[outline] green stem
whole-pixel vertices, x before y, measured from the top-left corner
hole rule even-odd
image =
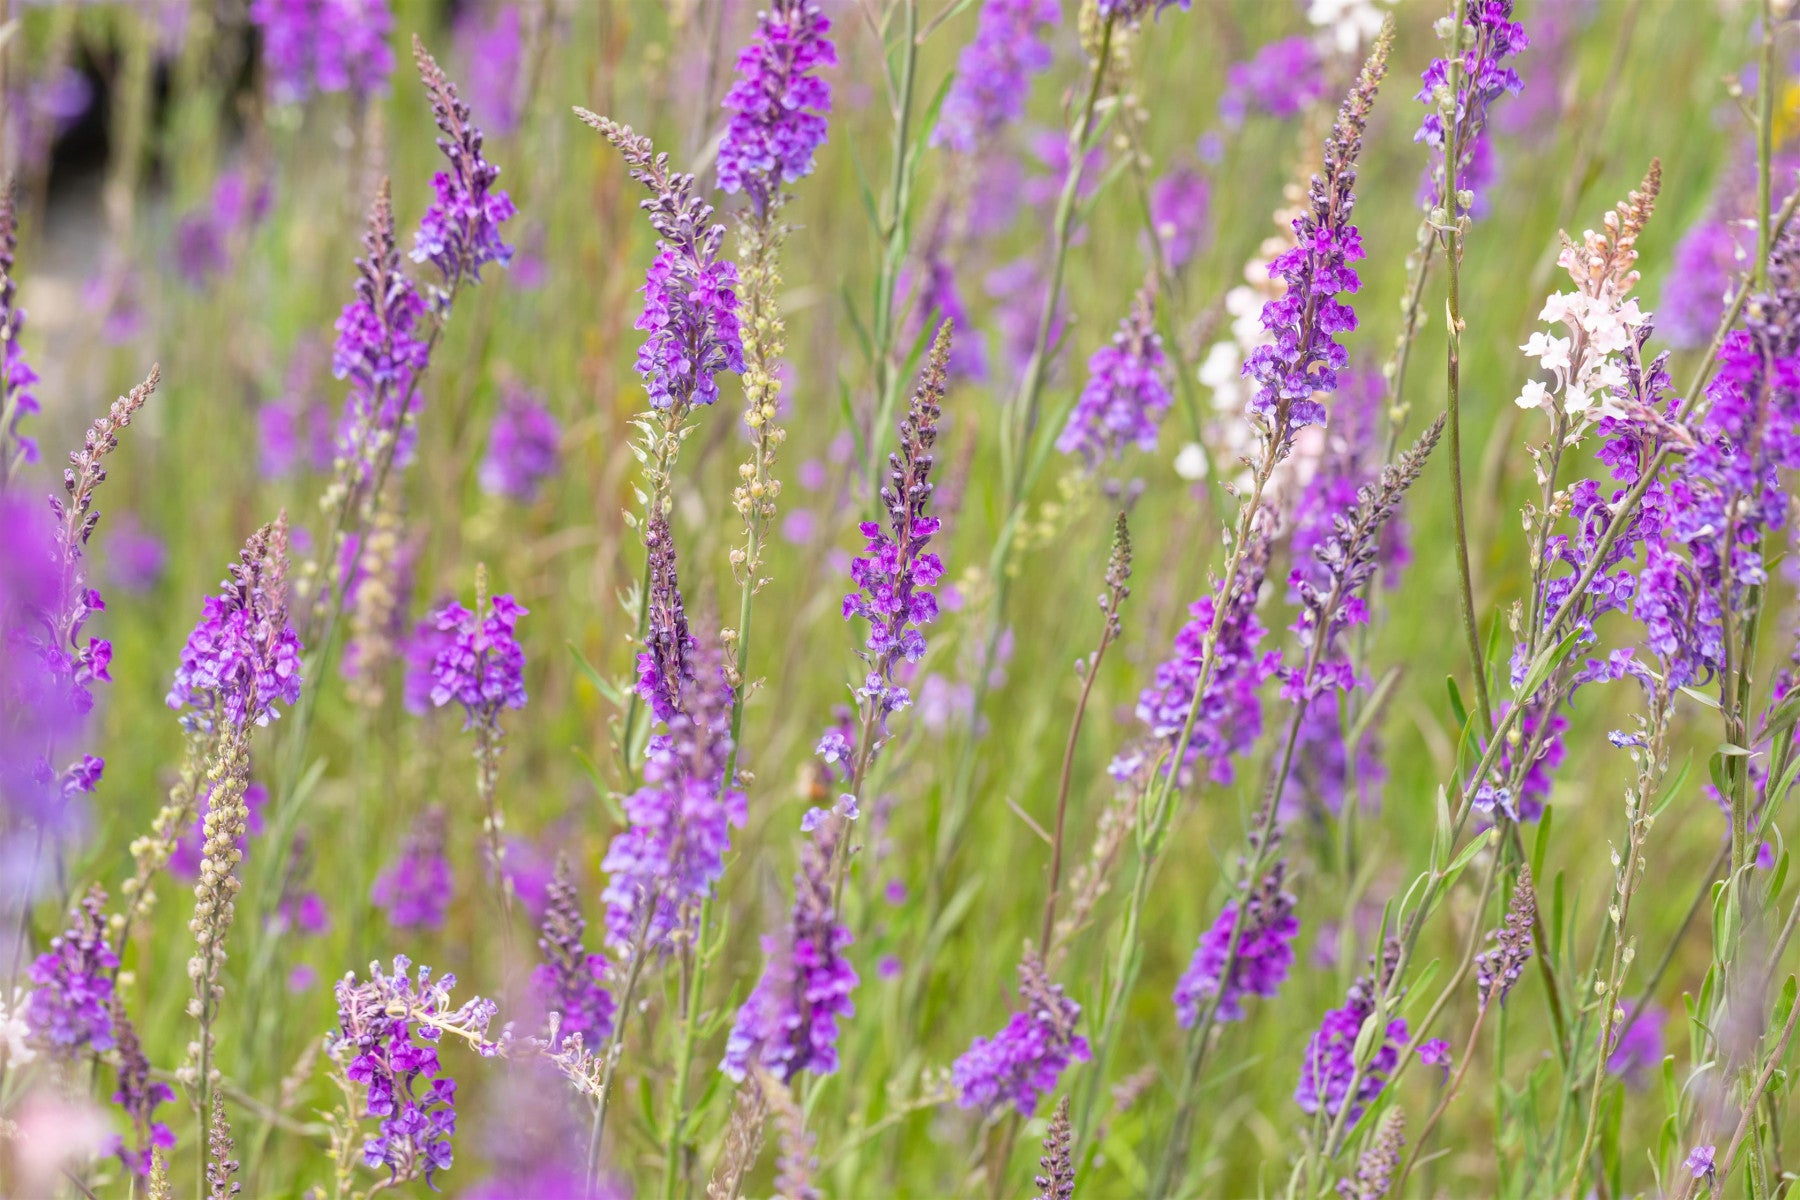
[[[687,1097],[689,1078],[700,1029],[700,1004],[709,956],[706,944],[714,901],[710,894],[703,900],[700,912],[698,934],[694,944],[692,965],[684,984],[685,995],[671,1100],[670,1122],[664,1138],[664,1166],[661,1195],[664,1200],[675,1200],[683,1173],[679,1165],[688,1124]]]
[[[874,312],[871,321],[878,402],[876,417],[868,432],[865,471],[872,506],[878,505],[881,435],[892,425],[900,388],[900,374],[894,356],[896,333],[893,310],[894,295],[909,233],[905,217],[910,205],[911,165],[910,133],[918,54],[918,0],[901,0],[904,13],[903,33],[904,43],[898,93],[894,101],[895,123],[887,208],[879,231],[884,245],[879,267]]]

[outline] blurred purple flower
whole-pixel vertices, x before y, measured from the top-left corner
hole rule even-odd
[[[332,93],[347,91],[360,103],[385,90],[396,61],[386,41],[393,24],[387,0],[252,0],[248,16],[261,33],[263,67],[276,102],[287,104],[304,102],[313,92]]]
[[[578,890],[565,859],[558,859],[537,944],[545,959],[532,972],[532,986],[537,1000],[547,1012],[561,1014],[554,1045],[570,1035],[580,1034],[585,1048],[599,1048],[613,1031],[614,1000],[605,987],[606,961],[601,955],[587,952],[582,940],[587,925],[580,909]]]
[[[1311,38],[1297,35],[1268,43],[1256,51],[1250,58],[1227,67],[1225,87],[1219,103],[1220,117],[1228,127],[1239,126],[1252,113],[1283,119],[1299,114],[1325,94],[1324,58]]]
[[[535,502],[544,482],[556,472],[559,464],[560,427],[554,416],[525,388],[510,384],[505,389],[491,427],[487,452],[479,469],[479,483],[485,492],[527,503]]]
[[[1153,320],[1154,296],[1148,288],[1140,292],[1109,344],[1096,351],[1088,361],[1089,377],[1055,445],[1063,454],[1081,457],[1091,472],[1105,460],[1121,458],[1129,446],[1145,453],[1155,449],[1160,423],[1171,404],[1166,356]]]
[[[85,1052],[102,1053],[115,1047],[113,1012],[114,976],[120,963],[107,939],[106,894],[96,883],[73,908],[69,927],[51,940],[47,949],[31,964],[27,976],[31,986],[23,1015],[35,1045],[70,1060]]]
[[[443,925],[453,888],[453,876],[445,853],[446,823],[442,809],[433,807],[425,810],[416,818],[402,845],[399,856],[377,878],[371,890],[371,901],[386,912],[389,923],[397,929],[438,928]]]
[[[953,83],[944,100],[930,140],[933,146],[948,146],[959,153],[973,154],[978,146],[1021,116],[1029,93],[1031,77],[1047,69],[1054,62],[1048,36],[1060,19],[1057,0],[985,0],[979,13],[976,35],[961,51]]]
[[[1285,862],[1277,862],[1249,895],[1241,910],[1239,898],[1228,901],[1209,930],[1202,935],[1188,966],[1176,985],[1173,1000],[1179,1025],[1186,1030],[1195,1026],[1204,1000],[1217,996],[1213,1014],[1218,1021],[1238,1021],[1244,1017],[1242,998],[1251,994],[1273,999],[1294,965],[1294,941],[1300,926],[1294,914],[1295,897],[1285,889]],[[1234,950],[1232,942],[1234,931],[1238,934]],[[1242,909],[1242,928],[1238,929]]]

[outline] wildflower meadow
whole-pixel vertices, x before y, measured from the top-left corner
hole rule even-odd
[[[1799,1179],[1800,884],[1785,837],[1800,759],[1800,6],[1792,0],[0,0],[0,1197],[460,1197],[476,1200],[1333,1197],[1784,1198]]]

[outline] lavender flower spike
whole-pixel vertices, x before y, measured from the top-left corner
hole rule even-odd
[[[1521,976],[1525,964],[1533,954],[1532,931],[1536,913],[1535,893],[1530,868],[1522,863],[1503,925],[1489,935],[1495,947],[1475,957],[1479,1005],[1484,1008],[1494,1001],[1504,1002],[1506,995]]]
[[[833,900],[832,865],[840,842],[848,833],[848,815],[840,810],[819,818],[814,810],[812,836],[802,845],[800,869],[794,877],[795,899],[788,926],[780,936],[762,939],[767,961],[761,979],[738,1013],[721,1068],[726,1075],[741,1082],[755,1068],[769,1072],[786,1086],[804,1070],[822,1076],[836,1071],[839,1022],[855,1012],[850,996],[859,979],[844,954],[853,937],[838,917]]]
[[[1140,292],[1110,343],[1094,353],[1088,362],[1089,377],[1055,446],[1064,454],[1080,455],[1091,471],[1101,460],[1121,458],[1128,446],[1147,452],[1155,449],[1159,424],[1173,402],[1166,376],[1167,362],[1153,319],[1154,295],[1148,286]]]
[[[1359,1158],[1355,1178],[1339,1180],[1337,1189],[1343,1200],[1384,1200],[1388,1195],[1401,1160],[1401,1153],[1405,1144],[1405,1118],[1403,1109],[1395,1105],[1382,1115],[1372,1144]]]
[[[867,542],[865,555],[852,560],[851,575],[860,590],[846,595],[841,609],[846,620],[861,616],[871,624],[861,656],[869,668],[859,696],[873,706],[874,720],[884,734],[888,716],[909,706],[909,691],[895,680],[900,662],[917,663],[927,648],[921,628],[935,620],[939,609],[933,588],[944,573],[940,558],[925,549],[940,527],[940,519],[926,514],[934,486],[929,479],[951,345],[950,325],[940,325],[919,382],[900,427],[900,450],[889,456],[889,483],[881,488],[880,498],[889,518],[886,530],[877,522],[862,522],[860,529]]]
[[[1415,98],[1431,107],[1414,139],[1439,151],[1431,180],[1433,206],[1442,206],[1447,169],[1441,158],[1449,151],[1444,115],[1450,114],[1455,124],[1458,161],[1455,166],[1456,190],[1466,190],[1475,171],[1471,169],[1485,131],[1489,106],[1502,93],[1518,94],[1523,85],[1516,71],[1504,63],[1530,44],[1522,26],[1511,21],[1515,0],[1469,0],[1460,30],[1447,20],[1446,40],[1463,46],[1455,94],[1450,93],[1449,62],[1436,58],[1422,75],[1423,87]]]
[[[464,707],[466,728],[482,727],[497,734],[500,711],[523,708],[527,700],[523,677],[525,657],[514,632],[518,619],[529,612],[508,593],[490,597],[485,615],[471,612],[454,601],[447,602],[433,616],[438,631],[451,635],[448,643],[437,654],[432,667],[433,685],[430,698],[433,705],[440,708],[454,702]]]
[[[277,717],[276,704],[294,705],[301,688],[301,643],[288,621],[286,575],[288,567],[288,539],[285,513],[250,537],[218,595],[205,598],[203,616],[185,644],[167,701],[170,708],[183,712],[183,726],[210,733],[224,725],[240,733],[252,725],[264,726]]]
[[[427,365],[431,347],[417,329],[426,317],[425,302],[399,266],[388,182],[383,178],[372,206],[363,242],[365,255],[358,259],[353,301],[345,306],[335,326],[339,334],[332,358],[332,374],[350,385],[337,435],[340,480],[357,489],[376,474],[387,444],[395,444],[395,455],[404,461],[408,448],[403,439],[403,423],[416,405],[415,379]]]
[[[41,408],[32,390],[39,378],[24,357],[19,340],[27,315],[15,302],[16,284],[14,269],[17,229],[11,178],[0,180],[0,485],[7,483],[19,462],[33,463],[39,459],[36,442],[18,430],[24,416],[37,414]]]
[[[1400,951],[1398,941],[1389,939],[1378,975],[1359,977],[1349,989],[1345,1006],[1328,1011],[1307,1046],[1295,1099],[1300,1108],[1309,1115],[1323,1110],[1333,1120],[1348,1104],[1348,1129],[1360,1118],[1367,1104],[1380,1094],[1399,1059],[1399,1050],[1408,1037],[1408,1024],[1402,1017],[1389,1020],[1352,1096],[1351,1084],[1358,1076],[1355,1049],[1365,1022],[1376,1012],[1379,997],[1389,981]]]
[[[431,102],[434,118],[443,135],[437,144],[450,163],[450,170],[437,172],[433,179],[435,198],[421,222],[412,256],[415,262],[431,261],[442,274],[446,296],[466,279],[479,283],[481,266],[489,262],[509,263],[514,249],[500,238],[499,227],[517,212],[506,191],[493,188],[501,171],[483,157],[481,131],[470,122],[470,109],[416,35],[413,40],[414,59]]]
[[[1241,371],[1258,385],[1248,406],[1265,439],[1271,463],[1285,458],[1299,429],[1325,423],[1326,411],[1316,394],[1334,392],[1349,356],[1335,336],[1356,329],[1355,311],[1336,296],[1360,289],[1360,279],[1350,264],[1364,257],[1358,228],[1349,221],[1355,202],[1356,160],[1361,148],[1363,131],[1385,70],[1393,36],[1391,22],[1385,28],[1343,104],[1325,147],[1323,174],[1312,177],[1307,208],[1294,222],[1297,243],[1271,260],[1268,274],[1284,282],[1286,294],[1263,305],[1261,323],[1271,340],[1252,353]]]
[[[113,979],[120,962],[108,942],[104,891],[95,884],[73,909],[69,929],[55,937],[29,968],[28,978],[32,986],[24,1006],[24,1018],[34,1047],[72,1058],[86,1051],[104,1052],[116,1045],[113,1012]]]
[[[731,114],[718,153],[719,186],[726,194],[747,193],[758,212],[765,211],[783,184],[795,182],[812,172],[815,151],[825,141],[832,98],[830,85],[814,72],[837,64],[835,45],[826,35],[832,26],[815,0],[772,0],[768,11],[759,14],[757,32],[737,60],[738,77],[722,104]]]
[[[1055,1089],[1065,1068],[1073,1061],[1085,1061],[1091,1056],[1087,1040],[1073,1033],[1080,1016],[1080,1006],[1064,995],[1061,987],[1051,983],[1041,962],[1029,952],[1019,968],[1021,1007],[992,1039],[976,1038],[968,1050],[952,1065],[952,1078],[960,1107],[980,1109],[991,1115],[1009,1104],[1029,1118],[1042,1095]]]
[[[604,986],[606,964],[603,956],[587,952],[581,941],[587,925],[580,911],[578,890],[565,857],[558,859],[551,884],[538,943],[545,960],[532,971],[532,985],[546,1011],[560,1014],[553,1045],[570,1035],[581,1034],[584,1046],[599,1047],[613,1031],[614,1001]]]
[[[657,720],[668,724],[682,704],[682,693],[693,677],[691,661],[696,642],[688,626],[678,575],[672,532],[663,513],[653,513],[647,523],[645,534],[649,577],[644,648],[637,657],[637,692]]]
[[[1178,982],[1174,995],[1178,1024],[1185,1029],[1194,1027],[1204,999],[1217,995],[1215,1015],[1219,1021],[1236,1021],[1244,1017],[1242,998],[1250,994],[1274,998],[1295,961],[1293,943],[1300,924],[1294,915],[1295,897],[1284,889],[1285,862],[1277,862],[1244,901],[1245,914],[1239,930],[1240,900],[1229,900],[1210,929],[1202,936],[1188,968]],[[1234,928],[1239,932],[1235,952],[1230,945]]]
[[[692,404],[710,405],[719,397],[716,376],[724,370],[741,374],[745,368],[738,318],[737,273],[733,263],[718,259],[725,227],[709,223],[714,210],[696,194],[694,175],[670,171],[668,154],[657,154],[650,139],[582,108],[574,112],[616,147],[625,158],[633,177],[650,190],[652,198],[639,202],[661,239],[644,287],[645,307],[635,327],[648,335],[638,354],[636,367],[654,409],[668,411],[678,420]]]
[[[973,154],[983,143],[1022,115],[1032,76],[1049,68],[1055,60],[1047,39],[1060,18],[1057,0],[984,0],[974,38],[960,54],[954,79],[931,135],[932,146],[947,146],[958,153]]]

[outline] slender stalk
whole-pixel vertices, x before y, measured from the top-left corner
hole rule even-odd
[[[644,904],[644,911],[630,956],[625,983],[617,1009],[617,1019],[612,1035],[607,1043],[602,1064],[602,1074],[591,1125],[586,1162],[586,1184],[584,1195],[590,1200],[597,1193],[600,1171],[600,1149],[616,1066],[622,1051],[623,1038],[631,1013],[643,967],[650,922],[655,910],[654,904]]]
[[[709,893],[701,905],[698,933],[692,951],[692,963],[683,981],[684,999],[670,1106],[670,1122],[664,1138],[664,1166],[661,1195],[664,1200],[673,1200],[679,1190],[679,1182],[684,1174],[680,1167],[682,1145],[688,1126],[687,1096],[689,1079],[700,1027],[701,1001],[709,955],[706,943],[712,912],[713,898]]]
[[[876,415],[867,435],[865,471],[872,506],[879,503],[880,434],[892,426],[901,386],[900,372],[895,361],[896,327],[893,308],[899,272],[906,253],[912,172],[911,126],[919,46],[918,25],[918,0],[899,0],[903,15],[901,64],[897,92],[892,98],[894,117],[891,170],[886,208],[878,231],[883,243],[871,323],[878,402]]]

